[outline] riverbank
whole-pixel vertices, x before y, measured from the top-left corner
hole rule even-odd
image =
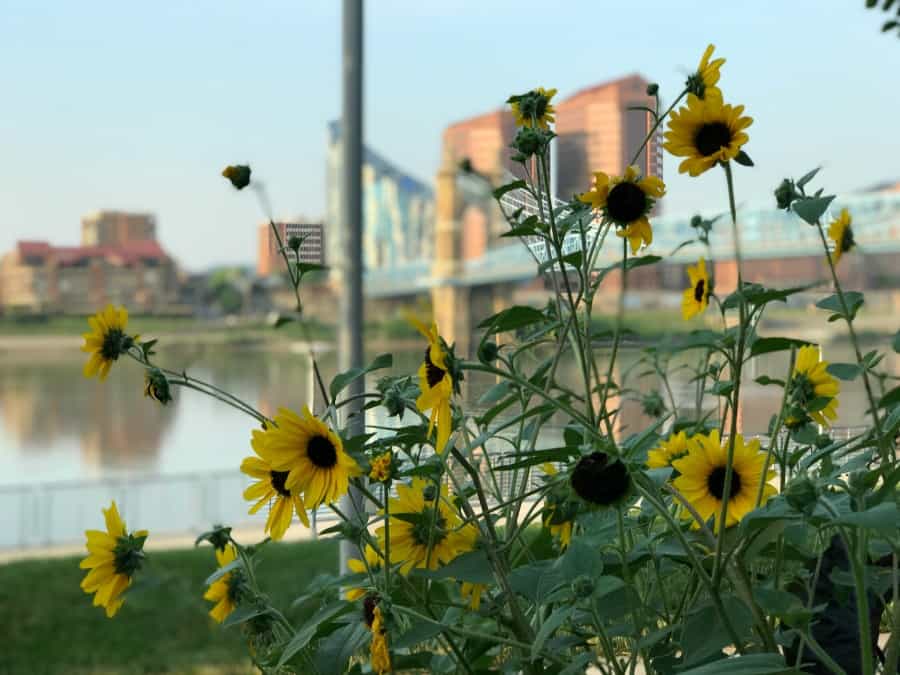
[[[238,629],[224,629],[207,616],[211,604],[203,600],[204,581],[217,566],[210,546],[195,549],[153,552],[118,615],[111,621],[78,586],[85,572],[78,567],[79,557],[23,561],[0,566],[0,615],[8,618],[0,623],[0,673],[105,675],[113,673],[128,675],[143,673],[242,675],[255,672],[249,662],[245,645]],[[261,554],[257,573],[261,585],[296,625],[312,614],[312,609],[290,605],[319,574],[334,574],[338,564],[338,544],[333,539],[310,542],[268,544]]]

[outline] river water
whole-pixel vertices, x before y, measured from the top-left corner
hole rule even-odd
[[[100,499],[116,496],[127,501],[138,483],[149,486],[141,512],[162,527],[188,509],[197,512],[197,520],[241,516],[246,510],[238,494],[243,483],[236,469],[250,452],[249,441],[254,419],[193,391],[175,390],[175,400],[165,408],[143,396],[143,373],[133,362],[118,362],[105,383],[82,378],[83,355],[75,349],[0,352],[0,512],[11,527],[0,538],[0,547],[36,545],[68,540],[99,507]],[[280,405],[299,410],[308,400],[311,385],[309,359],[303,354],[216,347],[164,349],[159,363],[208,381],[231,392],[271,416]],[[787,354],[771,354],[755,360],[746,384],[742,425],[745,434],[763,433],[780,402],[781,389],[751,382],[761,374],[784,378]],[[838,425],[855,426],[864,422],[865,402],[860,382],[842,382]],[[622,407],[621,434],[637,432],[649,422],[636,401],[626,399],[613,402]],[[422,356],[421,348],[396,353],[393,373],[414,373]],[[470,411],[493,381],[477,376],[466,382],[465,405]],[[681,370],[673,378],[673,392],[682,405],[693,399],[687,375]],[[849,348],[827,348],[825,357],[838,363],[852,360]],[[335,354],[329,351],[319,359],[327,382],[335,371]],[[655,377],[638,379],[636,388],[645,392],[660,386]],[[620,367],[625,370],[637,359],[637,350],[624,350]],[[896,354],[889,355],[888,369],[896,373],[900,368]],[[562,378],[575,377],[570,367],[561,368]],[[387,423],[382,412],[369,422]]]

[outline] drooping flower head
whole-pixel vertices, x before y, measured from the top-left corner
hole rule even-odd
[[[704,52],[696,71],[689,76],[685,85],[689,92],[702,99],[709,95],[721,97],[721,92],[716,85],[720,78],[720,68],[727,61],[723,58],[719,58],[709,61],[716,46],[710,43]]]
[[[222,172],[222,176],[229,180],[235,189],[240,190],[246,187],[250,184],[251,176],[251,168],[247,165],[228,165]]]
[[[360,476],[362,471],[356,461],[344,451],[341,439],[326,423],[313,416],[305,405],[301,416],[285,408],[280,408],[271,425],[264,430],[254,430],[251,444],[258,455],[276,472],[287,472],[283,486],[291,495],[302,494],[305,507],[309,509],[318,508],[321,504],[335,502],[348,491],[350,477]]]
[[[507,101],[511,106],[515,119],[516,125],[520,127],[538,127],[542,129],[548,129],[550,124],[555,123],[555,109],[551,101],[558,91],[554,89],[546,89],[541,86],[524,94],[511,96]]]
[[[452,504],[447,486],[443,484],[439,492],[436,485],[416,476],[410,485],[397,484],[397,498],[389,500],[390,520],[390,547],[392,564],[401,563],[400,573],[407,574],[414,568],[437,569],[439,565],[445,565],[461,554],[473,550],[477,536],[477,530],[471,523],[464,525],[456,509]],[[375,531],[380,541],[384,543],[385,529],[383,525]]]
[[[631,492],[631,479],[627,468],[621,460],[603,452],[598,451],[581,458],[572,472],[571,477],[571,485],[576,494],[584,500],[596,506],[611,506],[621,501]]]
[[[172,398],[168,381],[164,373],[157,368],[149,368],[145,370],[145,379],[144,396],[150,398],[158,402],[164,406],[171,402]]]
[[[118,612],[124,601],[123,593],[131,584],[133,577],[142,565],[144,559],[143,546],[148,534],[145,529],[129,534],[115,504],[113,500],[108,509],[103,509],[106,527],[106,531],[96,530],[86,530],[86,545],[89,555],[80,562],[80,568],[90,570],[81,583],[82,590],[89,594],[94,593],[93,605],[105,607],[107,617],[112,617]]]
[[[84,376],[88,378],[98,375],[100,380],[105,380],[113,363],[136,342],[138,336],[130,336],[125,332],[128,320],[128,311],[123,307],[116,308],[110,303],[106,308],[88,319],[91,332],[83,334],[84,342],[81,351],[89,353],[90,357],[83,369]]]
[[[208,613],[216,622],[221,623],[232,613],[239,603],[243,587],[244,579],[242,569],[236,568],[224,574],[211,584],[204,595],[204,599],[216,603]],[[233,544],[229,543],[223,549],[215,549],[215,555],[219,568],[225,567],[237,558],[237,552]]]
[[[795,428],[801,426],[811,419],[823,426],[830,426],[832,421],[837,418],[837,410],[839,403],[837,397],[840,391],[840,383],[827,370],[829,363],[821,360],[818,347],[811,345],[799,347],[788,393],[788,415],[785,423],[788,428]]]
[[[672,113],[666,133],[664,147],[673,155],[685,157],[679,167],[679,172],[697,177],[718,163],[735,159],[750,137],[743,131],[752,124],[753,118],[743,115],[744,107],[725,104],[719,92],[707,91],[705,98],[701,99],[693,94],[688,94],[687,105]]]
[[[243,491],[244,499],[255,502],[248,512],[254,514],[267,504],[269,508],[265,531],[275,541],[282,539],[292,520],[294,511],[305,526],[309,528],[309,522],[300,492],[287,487],[288,470],[275,470],[269,462],[260,456],[246,457],[241,464],[240,471],[258,480]],[[255,444],[253,449],[258,451]]]
[[[648,217],[656,201],[665,194],[665,185],[662,180],[654,176],[642,177],[637,166],[629,166],[622,177],[611,177],[602,172],[594,172],[593,182],[590,190],[578,196],[579,201],[591,205],[592,209],[600,211],[603,217],[613,222],[616,226],[617,235],[628,239],[632,253],[636,254],[642,245],[651,245],[653,236]]]
[[[428,341],[423,362],[418,371],[420,389],[421,393],[416,402],[417,408],[424,413],[430,411],[428,437],[437,428],[436,450],[439,454],[445,451],[452,431],[452,414],[450,402],[454,393],[458,393],[462,374],[456,367],[452,352],[438,332],[437,324],[432,321],[430,328],[411,315],[407,317],[411,323]]]
[[[373,619],[371,625],[372,638],[370,646],[370,663],[373,671],[379,675],[383,675],[391,671],[391,665],[390,654],[388,644],[388,636],[384,618],[381,607],[376,605],[373,610]]]
[[[363,554],[365,560],[352,558],[347,561],[348,568],[353,572],[359,574],[369,573],[374,574],[380,572],[382,568],[382,559],[378,552],[371,545],[367,544],[364,549]],[[362,588],[349,588],[346,592],[346,598],[352,602],[366,595],[368,591]]]
[[[672,466],[674,461],[688,455],[688,438],[685,431],[681,431],[671,435],[665,441],[660,441],[659,445],[648,453],[647,464],[648,468],[664,468]]]
[[[698,513],[705,523],[711,517],[715,517],[714,532],[721,530],[720,518],[725,486],[728,445],[728,438],[721,442],[718,430],[714,430],[707,434],[697,434],[688,441],[689,453],[671,464],[681,475],[674,479],[673,484]],[[760,451],[759,441],[755,439],[745,444],[743,437],[738,434],[735,438],[734,455],[728,500],[728,507],[726,528],[736,524],[755,508],[755,502],[766,459],[766,453]],[[774,471],[769,470],[766,475],[761,504],[776,493],[776,488],[767,482],[775,477]],[[694,517],[685,509],[681,515],[686,521]],[[699,524],[694,519],[693,528],[699,528]]]
[[[696,266],[688,266],[687,271],[690,281],[690,286],[683,292],[682,305],[682,315],[684,320],[688,320],[704,312],[708,306],[708,302],[711,290],[709,278],[704,258],[700,257]]]
[[[856,244],[854,238],[854,234],[851,226],[852,222],[852,217],[847,209],[843,208],[838,218],[831,222],[828,231],[828,236],[835,246],[831,252],[833,264],[837,265],[843,254],[848,252],[854,248]]]

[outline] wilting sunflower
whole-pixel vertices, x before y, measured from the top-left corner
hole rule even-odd
[[[627,468],[621,460],[609,454],[597,451],[581,458],[571,473],[571,487],[579,497],[593,505],[605,507],[611,506],[624,500],[631,491],[631,478]]]
[[[632,253],[636,254],[642,245],[650,245],[652,241],[652,229],[647,217],[657,200],[665,195],[665,183],[656,176],[642,177],[637,166],[629,166],[622,177],[611,177],[602,172],[594,172],[593,183],[590,190],[578,196],[580,201],[601,212],[603,216],[615,224],[617,235],[628,239]]]
[[[125,331],[128,320],[128,311],[123,307],[116,308],[110,303],[106,308],[87,319],[92,332],[83,334],[84,342],[81,351],[92,354],[83,369],[84,376],[88,378],[98,375],[100,380],[104,380],[107,376],[112,364],[136,342],[138,336],[128,336]]]
[[[693,94],[688,94],[687,106],[672,113],[666,133],[664,147],[673,155],[686,157],[679,166],[679,172],[698,176],[719,162],[725,162],[737,157],[749,137],[743,130],[752,125],[753,119],[743,115],[744,105],[733,106],[724,103],[720,93],[709,91],[703,100]]]
[[[236,607],[240,597],[243,580],[242,572],[238,568],[226,573],[210,585],[204,595],[204,599],[216,603],[208,614],[217,622],[222,623],[225,619]],[[224,549],[215,549],[215,555],[219,568],[225,567],[237,558],[237,552],[233,544],[229,543]]]
[[[682,458],[688,454],[688,439],[685,431],[681,431],[676,434],[672,434],[664,441],[660,441],[658,447],[648,452],[647,464],[648,468],[663,468],[672,466],[673,461]]]
[[[341,438],[326,424],[317,418],[304,405],[302,417],[287,409],[281,407],[274,419],[274,424],[263,430],[254,430],[251,444],[256,452],[277,472],[288,472],[283,487],[293,495],[302,494],[305,507],[313,509],[324,503],[333,503],[348,491],[349,478],[361,475],[362,471],[354,459],[344,452]]]
[[[88,594],[95,593],[93,605],[105,607],[107,617],[113,617],[125,601],[121,594],[130,586],[134,574],[140,569],[144,559],[143,546],[148,534],[145,529],[129,534],[113,500],[108,509],[103,509],[106,527],[106,532],[99,530],[86,530],[86,545],[89,555],[80,562],[80,568],[90,570],[81,583],[81,588]]]
[[[684,320],[688,320],[704,312],[707,308],[710,292],[709,276],[706,267],[704,258],[700,257],[696,266],[688,266],[687,271],[690,281],[690,287],[684,291],[682,301],[682,315]]]
[[[819,350],[817,346],[808,345],[798,349],[793,375],[789,385],[789,414],[785,424],[790,428],[799,427],[810,417],[822,426],[830,426],[832,421],[837,418],[837,410],[839,403],[837,397],[840,391],[840,383],[827,370],[829,362],[820,360]]]
[[[444,341],[440,336],[435,321],[428,327],[413,316],[408,316],[409,321],[428,341],[423,362],[418,371],[421,394],[417,399],[416,406],[423,413],[431,411],[428,433],[429,438],[437,426],[437,437],[435,448],[438,453],[442,453],[446,448],[452,429],[452,413],[450,403],[453,394],[458,386],[450,370]]]
[[[348,568],[353,572],[359,574],[369,573],[374,574],[382,570],[382,559],[378,552],[370,545],[367,544],[363,552],[365,561],[359,559],[353,558],[347,561]],[[357,600],[361,597],[365,596],[368,591],[361,588],[351,588],[346,591],[346,598],[351,601]]]
[[[841,212],[838,218],[831,222],[828,231],[828,237],[834,244],[834,248],[831,253],[831,257],[834,265],[837,265],[843,254],[848,252],[855,247],[854,233],[851,226],[852,218],[848,211],[845,207]]]
[[[468,601],[468,607],[474,611],[479,611],[481,601],[481,597],[487,586],[484,584],[478,583],[462,582],[460,592],[463,599]]]
[[[242,461],[240,469],[244,473],[258,480],[243,491],[245,500],[257,502],[250,507],[249,514],[255,514],[264,505],[269,505],[269,511],[264,531],[277,541],[282,539],[292,520],[295,510],[303,525],[309,528],[309,522],[300,493],[286,488],[288,471],[275,471],[270,463],[259,457],[247,457]]]
[[[389,650],[387,642],[387,632],[381,608],[376,605],[373,611],[373,618],[371,626],[372,638],[370,646],[370,661],[373,672],[379,675],[390,672],[391,668],[391,663]]]
[[[714,531],[718,532],[722,528],[719,522],[725,486],[728,440],[721,442],[718,430],[714,430],[708,434],[697,434],[688,441],[689,451],[687,455],[674,461],[671,465],[681,474],[672,483],[690,503],[704,521],[715,518]],[[759,441],[755,439],[745,444],[743,437],[737,434],[735,441],[726,527],[736,524],[755,508],[755,502],[766,459],[766,453],[760,451]],[[777,490],[767,482],[775,477],[774,471],[768,470],[761,503],[765,503]],[[693,519],[692,515],[686,510],[682,512],[683,519]],[[693,528],[699,528],[699,524],[694,519]]]
[[[435,485],[419,477],[413,479],[412,485],[397,484],[397,498],[389,500],[390,516],[390,540],[391,562],[403,563],[400,570],[403,575],[407,574],[414,568],[437,569],[439,565],[447,564],[459,555],[474,548],[477,532],[473,524],[464,525],[454,507],[450,503],[449,492],[446,485],[441,486],[439,494]],[[382,526],[375,531],[383,544],[386,529]]]
[[[702,100],[708,95],[721,97],[721,92],[716,85],[720,78],[720,68],[726,61],[723,57],[710,61],[715,46],[711,43],[705,50],[698,67],[696,71],[689,76],[685,86],[688,90]]]
[[[555,122],[555,108],[550,102],[557,92],[557,89],[546,89],[541,86],[525,94],[513,96],[508,99],[515,117],[516,125],[520,127],[531,127],[535,126],[544,129],[548,129],[550,124]]]

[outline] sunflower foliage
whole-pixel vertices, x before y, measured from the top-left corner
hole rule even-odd
[[[722,60],[711,45],[665,111],[653,86],[652,128],[631,163],[614,176],[598,170],[584,176],[585,192],[560,205],[548,193],[556,89],[537,88],[508,98],[519,131],[509,152],[528,178],[493,189],[498,200],[511,190],[524,191],[536,207],[507,214],[508,236],[524,240],[553,293],[546,307],[511,306],[485,319],[472,354],[460,353],[428,317],[410,317],[421,338],[422,360],[416,373],[384,373],[393,364],[389,354],[319,385],[321,401],[269,417],[227,391],[158,364],[148,342],[128,333],[126,310],[109,307],[92,318],[83,349],[91,354],[84,374],[104,376],[125,355],[147,371],[148,398],[163,404],[181,388],[204,393],[249,416],[244,498],[268,536],[256,545],[239,542],[224,524],[197,539],[211,546],[209,578],[203,590],[213,620],[240,630],[260,671],[278,673],[602,673],[896,673],[900,636],[897,438],[900,431],[900,385],[884,367],[884,349],[862,353],[854,324],[865,297],[842,287],[835,268],[855,251],[852,212],[831,213],[832,196],[813,186],[817,169],[777,186],[774,203],[796,215],[796,226],[817,231],[829,288],[771,288],[743,278],[736,208],[736,177],[752,168],[748,130],[754,120],[720,88]],[[654,206],[668,189],[660,177],[644,175],[634,161],[662,128],[667,151],[680,159],[680,171],[720,187],[723,216],[693,219],[695,263],[687,266],[681,308],[685,319],[700,317],[705,327],[655,341],[630,365],[620,367],[629,274],[664,259],[652,251]],[[303,598],[282,598],[277,588],[261,588],[254,571],[266,559],[264,543],[309,525],[316,512],[331,514],[338,522],[322,532],[350,542],[359,552],[344,575],[315,579]],[[85,589],[112,616],[119,610],[142,563],[145,532],[129,535],[114,505],[106,511],[107,529],[88,532]],[[827,363],[816,345],[801,337],[760,335],[757,328],[768,306],[800,292],[820,292],[821,318],[844,325],[857,358],[854,363]],[[775,351],[790,356],[783,378],[756,378],[782,394],[765,436],[744,436],[739,415],[751,362]],[[868,411],[854,434],[834,434],[842,382],[856,380],[867,391]],[[718,292],[710,232],[731,225],[738,284],[729,294]],[[364,409],[383,408],[392,424],[352,433],[346,412],[362,400]],[[595,302],[606,279],[618,281],[618,308],[612,330],[602,327]],[[622,429],[621,403],[638,400],[650,421],[645,428]],[[250,167],[236,165],[222,173],[238,191],[250,186]],[[677,374],[693,387],[688,403],[675,399],[670,381]],[[372,386],[362,398],[346,396],[347,385],[367,375]],[[475,378],[492,383],[472,405],[463,398]],[[281,246],[300,309],[300,273]],[[652,394],[641,393],[638,380],[649,377],[659,384]],[[617,262],[601,266],[601,251],[612,250]]]

